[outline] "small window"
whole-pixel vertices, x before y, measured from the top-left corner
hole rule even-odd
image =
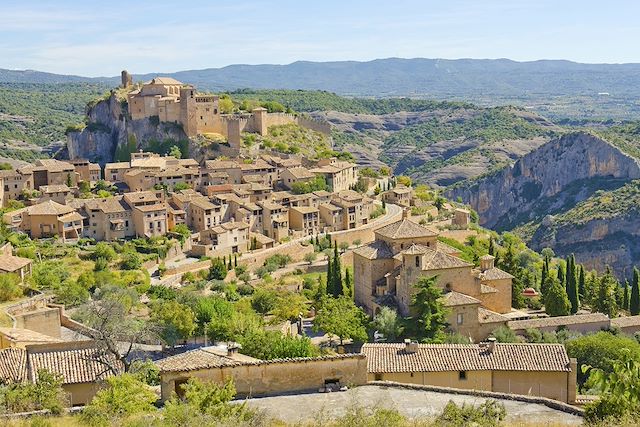
[[[467,375],[466,371],[459,371],[459,380],[465,380],[467,379]]]
[[[418,266],[419,268],[420,264],[419,256],[416,256],[415,259],[415,264],[417,268]]]
[[[457,316],[457,324],[459,325],[463,324],[463,313],[458,313]]]
[[[383,374],[381,373],[377,373],[374,375],[374,379],[377,381],[382,381],[383,379]]]

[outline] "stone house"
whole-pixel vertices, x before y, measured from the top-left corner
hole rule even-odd
[[[26,276],[31,274],[32,260],[29,258],[18,257],[13,255],[13,249],[11,243],[6,243],[0,247],[0,274],[14,274],[20,278],[20,282],[23,283]]]
[[[310,170],[311,173],[325,177],[330,190],[328,191],[337,192],[348,190],[358,182],[358,176],[356,164],[338,160],[335,158],[319,160],[316,167]]]
[[[0,171],[0,178],[2,186],[2,194],[1,205],[6,206],[9,201],[18,199],[22,194],[24,190],[29,191],[34,191],[33,174],[29,166],[15,170],[4,170]]]
[[[28,234],[34,239],[41,238],[48,238],[56,236],[63,241],[75,240],[81,237],[83,232],[83,217],[73,208],[67,205],[62,205],[51,200],[14,211],[8,213],[4,215],[4,222],[13,228]]]
[[[39,190],[41,194],[37,202],[40,203],[50,200],[54,201],[61,204],[68,204],[75,197],[72,191],[66,184],[58,184],[56,185],[47,185],[41,186]]]
[[[402,185],[397,186],[387,191],[382,194],[383,199],[385,202],[395,204],[400,206],[407,207],[411,206],[414,194],[413,189]]]
[[[82,181],[89,182],[90,184],[94,184],[101,179],[101,169],[99,164],[93,163],[86,159],[81,159],[77,158],[77,159],[68,160],[68,162],[74,166],[75,170],[79,175],[79,179]]]
[[[110,241],[124,239],[136,236],[135,224],[132,217],[133,209],[125,201],[123,196],[116,196],[102,199],[76,199],[72,205],[78,209],[82,214],[84,218],[83,225],[83,235],[101,241]]]
[[[124,201],[132,208],[132,216],[136,237],[151,237],[164,235],[167,231],[167,209],[162,192],[142,191],[144,192],[134,192],[124,194]]]
[[[175,394],[181,396],[183,392],[181,386],[192,377],[222,385],[231,378],[239,396],[255,396],[310,391],[315,391],[328,385],[364,385],[367,381],[367,364],[364,354],[346,354],[307,358],[293,358],[264,361],[239,354],[234,349],[223,349],[215,347],[205,347],[162,359],[156,362],[160,370],[161,384],[161,399],[165,401]]]
[[[576,360],[569,358],[563,344],[503,344],[492,341],[478,344],[419,344],[410,342],[402,343],[368,343],[363,345],[362,353],[366,355],[367,362],[368,380],[389,381],[404,383],[487,391],[503,393],[539,396],[567,403],[574,403],[576,398],[576,385],[577,365]]]
[[[320,230],[319,209],[309,206],[296,206],[289,208],[289,226],[293,233],[295,235],[299,237],[319,234]]]
[[[261,201],[256,204],[262,208],[262,234],[276,241],[279,241],[289,235],[289,216],[288,209],[281,205],[270,201]]]
[[[88,404],[100,388],[103,380],[113,375],[111,370],[107,369],[107,365],[119,369],[118,363],[114,357],[99,349],[93,341],[66,341],[62,342],[49,342],[37,344],[27,344],[22,348],[18,346],[0,350],[0,381],[5,383],[36,382],[39,369],[45,369],[62,377],[62,388],[66,393],[72,406]]]
[[[508,319],[503,315],[511,313],[511,286],[512,276],[495,267],[491,256],[482,257],[480,269],[458,257],[457,250],[437,241],[438,233],[404,218],[399,221],[374,230],[375,241],[354,250],[353,255],[355,301],[373,316],[384,305],[388,305],[392,301],[402,316],[410,315],[410,304],[415,291],[414,285],[420,277],[437,277],[437,285],[446,293],[457,292],[447,298],[450,311],[450,329],[463,333],[476,341],[484,338],[496,327],[505,324]],[[458,294],[469,298],[456,298]]]
[[[286,189],[291,190],[294,184],[298,182],[308,182],[314,179],[316,175],[312,173],[307,169],[301,166],[296,166],[298,167],[288,168],[283,170],[280,175],[280,179],[282,184]]]
[[[195,256],[221,257],[230,254],[247,252],[249,248],[249,226],[243,222],[232,221],[226,222],[220,225],[201,231],[195,242],[193,243],[191,253]]]

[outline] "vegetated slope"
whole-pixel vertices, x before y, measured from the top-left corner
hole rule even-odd
[[[621,245],[634,240],[640,221],[634,219],[633,202],[620,203],[624,195],[638,187],[627,187],[631,181],[640,178],[640,165],[636,159],[609,142],[589,133],[574,132],[553,140],[521,158],[513,165],[481,179],[462,184],[448,191],[447,196],[454,198],[459,197],[479,212],[481,225],[500,230],[516,230],[528,240],[535,250],[548,246],[563,256],[574,251],[580,262],[600,268],[609,263],[622,275],[631,264],[640,262],[640,245],[627,243],[624,256],[620,256]],[[626,227],[623,223],[622,218],[630,223]],[[602,204],[604,208],[599,212],[597,206]],[[603,202],[610,203],[606,208]]]

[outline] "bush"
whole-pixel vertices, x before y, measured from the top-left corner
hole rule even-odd
[[[131,251],[126,251],[122,256],[120,264],[120,268],[124,270],[135,270],[140,269],[142,265],[142,261],[141,257],[137,252]]]
[[[0,275],[0,302],[10,301],[23,295],[23,290],[20,284],[20,279],[18,275],[6,273]]]
[[[447,404],[442,412],[436,420],[436,424],[440,427],[464,427],[468,426],[491,427],[500,425],[506,416],[506,410],[503,404],[497,402],[492,400],[488,400],[477,407],[465,404],[458,406],[452,401]]]
[[[96,246],[91,257],[95,260],[102,258],[108,262],[112,261],[116,257],[116,253],[112,246],[103,242],[99,242]]]

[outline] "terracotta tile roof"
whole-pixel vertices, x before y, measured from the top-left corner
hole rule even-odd
[[[175,79],[168,77],[156,77],[154,78],[148,82],[144,83],[145,85],[149,84],[170,85],[182,85],[183,83]]]
[[[127,169],[131,166],[129,162],[115,162],[113,163],[107,163],[105,166],[105,170],[114,169]]]
[[[27,354],[24,349],[14,348],[8,348],[0,350],[0,382],[11,383],[24,382],[27,378]]]
[[[62,375],[64,384],[71,384],[93,382],[104,379],[112,375],[104,362],[108,362],[112,365],[117,365],[115,358],[99,349],[90,341],[78,341],[71,346],[68,342],[56,344],[28,345],[27,349],[30,377],[31,381],[35,381],[38,370],[43,369]]]
[[[27,211],[29,215],[62,215],[70,213],[74,211],[74,209],[68,206],[62,205],[52,200],[48,200],[48,201],[35,205],[28,207]]]
[[[507,324],[511,329],[522,330],[531,328],[556,327],[581,324],[596,323],[609,323],[609,318],[605,314],[599,313],[593,313],[589,314],[581,314],[543,318],[511,321]]]
[[[59,220],[63,222],[80,221],[84,219],[79,213],[74,211],[60,217],[59,216]]]
[[[422,255],[421,267],[423,271],[454,268],[471,267],[474,265],[459,258],[440,251],[430,250]]]
[[[60,185],[46,185],[40,186],[39,191],[43,193],[51,193],[66,192],[70,192],[71,190],[67,185],[63,184],[58,184]]]
[[[479,323],[501,323],[506,324],[507,321],[510,319],[500,314],[484,308],[482,307],[478,307],[478,319]]]
[[[611,326],[620,327],[620,328],[638,326],[640,325],[640,315],[634,315],[636,316],[631,316],[619,317],[611,319]]]
[[[479,272],[478,277],[482,280],[490,280],[509,279],[513,279],[512,275],[496,267],[487,270],[483,272]]]
[[[407,219],[403,219],[396,222],[382,227],[376,230],[374,230],[376,234],[392,239],[398,239],[422,237],[434,237],[438,235],[438,233],[434,231],[413,222]]]
[[[234,160],[206,160],[205,165],[206,169],[212,170],[227,169],[239,169],[240,167],[239,163]]]
[[[299,213],[302,214],[313,213],[317,213],[319,212],[317,208],[310,206],[296,206],[290,208],[290,211],[294,211]]]
[[[0,258],[0,271],[6,272],[10,273],[15,272],[24,267],[32,263],[31,259],[19,257],[11,255],[2,255]]]
[[[393,253],[389,247],[385,242],[379,241],[375,241],[367,245],[362,246],[353,250],[354,253],[368,259],[389,259],[393,257]]]
[[[297,179],[313,178],[316,176],[315,175],[305,168],[300,166],[292,168],[286,169],[293,177]]]
[[[444,305],[450,307],[455,306],[476,304],[480,304],[482,302],[477,299],[472,297],[455,291],[452,291],[445,294],[442,298]]]
[[[437,240],[436,245],[436,249],[439,251],[449,254],[456,254],[461,252],[457,249],[451,246]]]
[[[496,343],[493,351],[489,351],[486,345],[464,344],[419,344],[416,352],[412,353],[405,351],[405,344],[369,343],[363,345],[362,351],[367,357],[368,373],[417,372],[480,371],[494,370],[501,371],[570,372],[570,361],[563,344],[506,344]]]
[[[214,347],[206,347],[188,351],[184,353],[158,360],[156,363],[161,372],[182,372],[205,369],[214,369],[226,367],[254,365],[263,365],[285,363],[295,363],[319,360],[346,359],[356,358],[361,359],[365,357],[363,354],[340,354],[327,356],[313,357],[290,358],[267,360],[259,360],[245,355],[239,354],[232,356],[227,356]]]

